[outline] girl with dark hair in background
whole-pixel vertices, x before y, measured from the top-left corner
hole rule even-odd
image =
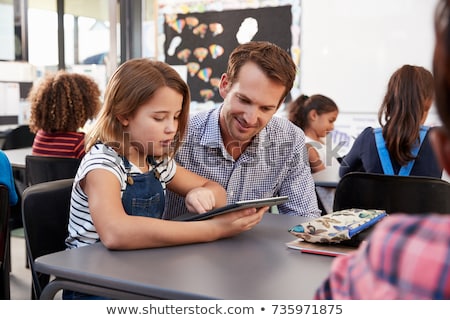
[[[331,99],[323,95],[317,94],[309,97],[305,95],[300,96],[289,104],[287,108],[289,120],[302,129],[305,134],[305,142],[307,146],[310,165],[312,173],[324,170],[327,166],[331,166],[333,159],[332,154],[327,152],[326,137],[329,132],[333,131],[335,122],[338,116],[339,110],[335,102]]]

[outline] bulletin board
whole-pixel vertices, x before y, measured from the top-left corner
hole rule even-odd
[[[222,101],[218,91],[218,87],[221,75],[226,71],[228,57],[231,52],[238,44],[250,41],[268,41],[276,44],[290,53],[292,40],[291,31],[292,18],[291,5],[286,6],[222,11],[213,11],[200,13],[178,14],[165,14],[164,19],[164,28],[165,40],[164,45],[165,61],[171,65],[186,65],[188,70],[187,81],[191,91],[192,101],[205,102],[209,101],[218,102]]]

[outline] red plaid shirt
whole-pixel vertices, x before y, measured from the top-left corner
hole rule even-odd
[[[396,214],[385,218],[381,221],[372,234],[369,243],[363,243],[359,249],[350,255],[335,258],[333,262],[329,276],[315,294],[315,299],[386,299],[390,300],[399,299],[450,299],[450,215],[412,215]]]

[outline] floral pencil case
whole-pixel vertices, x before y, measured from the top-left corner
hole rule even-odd
[[[350,239],[355,235],[377,223],[387,215],[384,210],[377,210],[357,209],[353,208],[334,212],[295,226],[289,230],[290,233],[308,242],[317,243],[338,243]]]

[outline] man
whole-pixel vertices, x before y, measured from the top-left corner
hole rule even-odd
[[[433,214],[429,213],[409,215],[397,214],[384,218],[376,227],[367,243],[363,243],[356,252],[347,256],[336,258],[333,262],[329,276],[315,294],[315,299],[410,299],[414,300],[431,299],[450,299],[450,211],[449,214]],[[435,20],[436,42],[434,54],[434,74],[436,94],[436,106],[444,127],[430,132],[433,145],[436,155],[445,170],[450,173],[450,9],[450,0],[441,0],[438,5]]]
[[[177,162],[182,166],[207,178],[219,182],[227,191],[227,202],[232,203],[241,200],[247,200],[277,196],[288,196],[290,201],[278,207],[279,214],[299,215],[309,217],[320,217],[314,185],[308,160],[304,133],[287,119],[274,116],[293,86],[296,73],[296,67],[290,56],[286,51],[271,43],[255,41],[240,45],[230,54],[227,70],[221,77],[219,92],[224,101],[221,107],[197,114],[191,119],[185,140],[176,157]],[[169,219],[187,212],[182,198],[168,191],[165,218]]]

